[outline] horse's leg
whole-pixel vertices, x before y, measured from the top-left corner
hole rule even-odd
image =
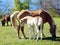
[[[42,39],[44,34],[43,31],[43,25],[42,24],[38,26],[38,31],[41,31],[41,41]],[[40,35],[40,33],[38,33],[38,38]]]
[[[39,37],[39,30],[37,26],[37,41]]]
[[[30,35],[31,33],[31,38],[34,38],[34,26],[31,26],[31,30]]]
[[[28,24],[29,32],[29,36],[30,34],[29,39],[31,39],[33,35],[34,29],[32,25]]]
[[[23,35],[26,40],[26,37],[24,33],[24,26],[22,26],[21,29]]]
[[[41,27],[40,24],[38,27],[39,31],[40,31]],[[39,39],[40,37],[40,33],[39,34]]]
[[[39,34],[39,30],[37,25],[35,25],[37,33],[36,32],[37,38],[36,36],[38,42]]]
[[[10,22],[10,26],[12,26],[11,20]]]
[[[32,33],[31,34],[32,30],[32,28],[33,27],[29,26],[29,33],[30,37],[29,35],[29,41],[31,39]]]
[[[44,32],[43,34],[44,24],[42,24],[42,33],[43,37],[45,37]]]
[[[35,40],[35,36],[34,27],[33,25],[32,32],[32,36]]]
[[[41,24],[41,41],[43,37],[44,36],[43,29],[43,24]]]
[[[19,34],[20,29],[20,25],[19,24],[17,28],[18,30],[18,38],[21,39],[20,36],[20,32]]]
[[[8,20],[7,22],[7,26],[10,26],[8,24]]]
[[[44,33],[43,32],[44,24],[41,24],[43,25],[38,27],[40,31],[41,28],[42,30],[42,36],[45,37]]]

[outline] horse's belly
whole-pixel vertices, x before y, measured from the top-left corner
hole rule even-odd
[[[27,24],[32,26],[33,24],[34,26],[34,22],[33,19],[31,20],[27,20]]]

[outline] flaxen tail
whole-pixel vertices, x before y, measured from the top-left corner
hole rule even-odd
[[[11,23],[14,28],[17,29],[17,27],[16,24],[17,26],[16,22],[17,16],[15,15],[19,13],[19,11],[15,11],[10,17]]]

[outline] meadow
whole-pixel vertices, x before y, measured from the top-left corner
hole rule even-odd
[[[60,45],[60,18],[54,18],[54,20],[57,26],[56,32],[57,38],[56,36],[56,40],[53,40],[50,38],[51,36],[49,29],[50,28],[47,22],[44,26],[46,27],[44,27],[44,31],[43,31],[46,37],[42,40],[38,39],[40,40],[37,41],[33,39],[29,40],[30,39],[24,39],[24,38],[21,32],[20,31],[20,35],[22,39],[18,39],[17,35],[17,31],[11,26],[8,26],[2,27],[1,22],[1,18],[0,21],[0,45]],[[29,33],[27,25],[25,25],[25,30],[24,30],[27,37],[29,37]]]

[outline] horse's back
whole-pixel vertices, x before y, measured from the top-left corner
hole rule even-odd
[[[43,12],[43,10],[39,9],[41,10],[31,11],[31,14],[34,18],[34,16],[38,16],[39,14]]]
[[[31,12],[31,16],[35,17],[36,16],[40,16],[43,20],[44,23],[49,21],[51,18],[52,17],[48,14],[49,13],[41,9],[40,10],[32,11]]]
[[[27,23],[31,25],[40,25],[42,22],[42,18],[38,16],[36,17],[32,17],[28,18]]]

